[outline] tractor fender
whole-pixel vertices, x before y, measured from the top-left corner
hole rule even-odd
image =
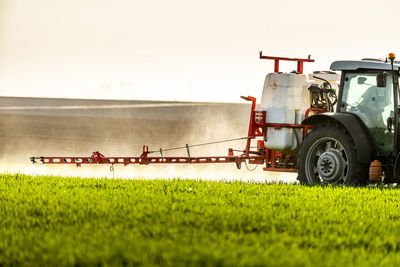
[[[350,113],[324,113],[320,114],[313,115],[303,120],[302,125],[311,125],[316,126],[322,124],[335,124],[340,126],[346,130],[352,138],[355,144],[357,152],[357,158],[359,162],[365,164],[369,164],[372,160],[376,158],[376,147],[372,137],[367,127],[366,126],[357,115]]]

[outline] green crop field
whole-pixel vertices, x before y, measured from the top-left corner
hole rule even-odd
[[[21,175],[0,175],[0,266],[25,265],[79,265],[184,266],[375,266],[400,266],[400,193],[399,189],[335,187],[309,187],[298,185],[232,183],[186,180],[126,180],[47,177],[33,177]]]

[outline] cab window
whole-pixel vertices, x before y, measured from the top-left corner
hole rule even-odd
[[[365,124],[369,129],[374,139],[379,151],[385,151],[389,152],[394,150],[394,139],[393,130],[389,132],[387,125],[388,118],[394,118],[394,111],[393,88],[392,77],[390,74],[386,75],[386,87],[377,87],[377,77],[378,73],[345,73],[342,102],[343,111],[356,114]]]

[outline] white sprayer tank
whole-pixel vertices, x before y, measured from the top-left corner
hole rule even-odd
[[[290,73],[271,73],[266,76],[260,106],[262,110],[266,110],[266,123],[277,123],[300,124],[304,118],[305,112],[310,106],[310,102],[306,76],[305,75]],[[301,131],[288,128],[275,129],[274,127],[268,127],[265,145],[268,149],[284,152],[295,152],[297,151],[302,140]]]

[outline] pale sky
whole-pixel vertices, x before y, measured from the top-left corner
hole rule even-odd
[[[310,53],[317,63],[305,63],[305,72],[328,69],[332,61],[340,59],[360,59],[366,57],[384,57],[392,51],[400,55],[400,36],[398,28],[400,0],[365,1],[351,0],[324,1],[308,0],[301,1],[289,0],[270,1],[252,0],[142,0],[0,0],[0,95],[51,97],[212,101],[234,102],[239,101],[240,95],[260,96],[265,75],[273,70],[273,62],[258,59],[258,51],[262,50],[264,54],[291,57],[306,57]],[[295,63],[282,64],[281,71],[290,71],[296,68]]]

